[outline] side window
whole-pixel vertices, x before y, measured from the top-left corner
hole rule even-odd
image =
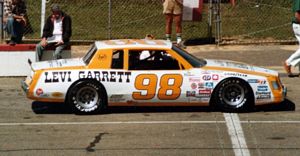
[[[113,53],[112,60],[111,69],[123,69],[123,61],[124,51],[122,50],[114,50]]]
[[[130,50],[129,53],[129,70],[179,70],[180,68],[178,61],[165,51],[161,50]]]

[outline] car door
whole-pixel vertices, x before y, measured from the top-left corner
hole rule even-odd
[[[128,85],[128,97],[131,96],[131,101],[136,105],[142,105],[140,106],[149,105],[176,105],[189,102],[186,96],[186,82],[187,80],[185,76],[186,71],[181,64],[179,60],[176,59],[176,57],[172,56],[169,50],[145,49],[128,49],[126,55],[128,58],[128,70],[131,74],[131,82],[129,87]]]

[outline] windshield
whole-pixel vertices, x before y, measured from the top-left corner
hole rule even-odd
[[[83,61],[86,65],[89,64],[89,63],[97,50],[97,49],[95,45],[96,44],[93,44],[90,49],[83,58]]]
[[[175,51],[187,61],[194,67],[201,67],[205,66],[207,62],[205,62],[207,61],[201,58],[198,58],[194,56],[189,53],[178,47],[173,45],[172,47],[172,51],[173,50]]]

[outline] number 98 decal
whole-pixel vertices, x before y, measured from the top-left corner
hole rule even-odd
[[[159,88],[157,92],[157,95],[158,99],[163,100],[173,100],[177,99],[180,95],[181,91],[181,87],[183,79],[182,75],[178,74],[166,74],[161,76],[159,84]],[[141,74],[136,77],[135,84],[135,88],[141,91],[133,92],[132,96],[134,100],[149,100],[155,97],[157,88],[158,78],[155,74]]]

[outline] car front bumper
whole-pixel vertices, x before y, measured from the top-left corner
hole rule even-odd
[[[283,86],[283,90],[282,95],[283,93],[283,98],[285,99],[287,95],[287,87]]]
[[[24,92],[27,94],[29,90],[29,86],[28,85],[25,81],[21,81],[21,86]]]

